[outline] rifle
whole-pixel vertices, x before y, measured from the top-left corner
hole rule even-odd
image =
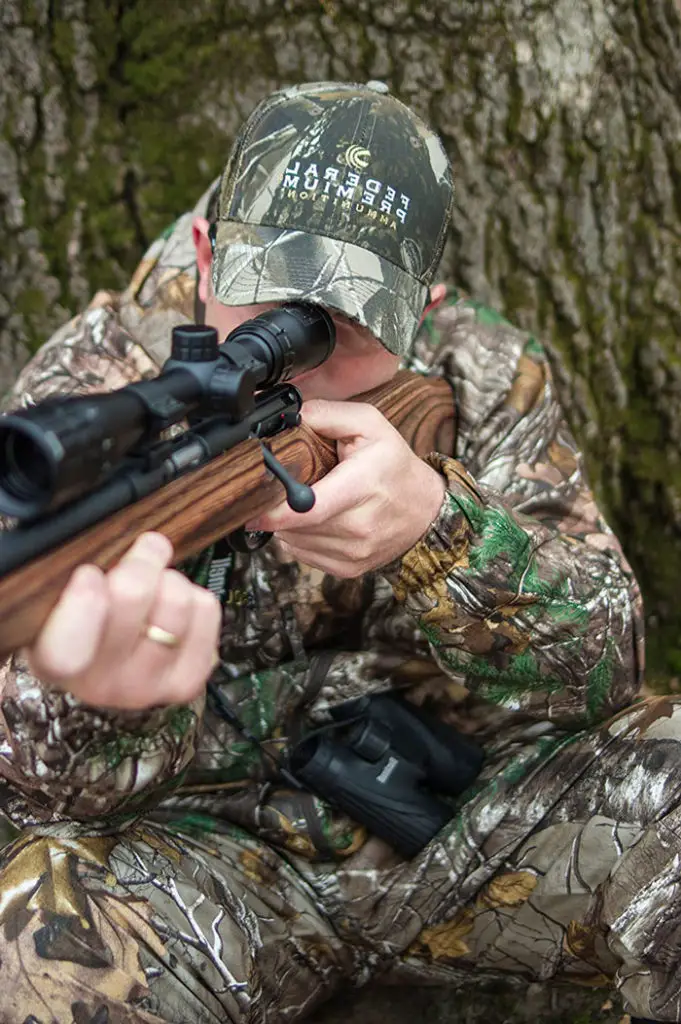
[[[243,545],[243,525],[278,504],[284,494],[292,508],[302,512],[312,507],[315,493],[310,488],[337,464],[336,447],[300,423],[301,394],[286,381],[320,364],[332,353],[335,342],[333,322],[323,308],[296,302],[262,314],[236,328],[221,345],[213,328],[191,324],[173,329],[171,356],[157,376],[102,395],[51,399],[0,418],[0,511],[19,522],[0,535],[0,658],[32,642],[39,633],[75,567],[86,561],[106,570],[116,563],[142,532],[161,531],[173,544],[175,565],[229,534]],[[386,416],[420,457],[434,450],[453,452],[455,414],[452,392],[445,380],[401,370],[391,381],[352,400],[372,403]]]

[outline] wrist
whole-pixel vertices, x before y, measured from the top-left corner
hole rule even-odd
[[[423,522],[423,528],[418,537],[422,537],[439,515],[447,490],[447,483],[444,475],[423,459],[421,460],[425,471],[423,489],[419,491],[417,498],[419,507],[423,512],[421,518]]]
[[[393,556],[380,568],[380,572],[388,577],[394,572],[399,572],[402,561],[423,541],[440,517],[447,493],[447,484],[445,476],[424,459],[419,459],[412,478],[411,487],[407,487],[404,497],[409,504],[404,515],[404,527],[401,535],[402,543],[400,548],[393,547]]]
[[[437,580],[445,576],[454,564],[466,564],[472,527],[460,503],[460,499],[482,505],[482,499],[473,480],[458,460],[436,453],[431,453],[422,460],[443,482],[443,498],[436,514],[422,534],[404,554],[382,568],[381,573],[392,586],[397,598],[402,601],[410,594],[420,594],[431,589]]]

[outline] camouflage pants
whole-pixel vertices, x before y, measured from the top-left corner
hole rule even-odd
[[[0,1020],[5,1024],[82,1024],[282,1022],[305,1016],[344,982],[360,984],[370,979],[466,985],[478,977],[558,978],[588,985],[619,986],[632,1013],[665,1021],[681,1021],[681,704],[664,698],[643,703],[597,732],[582,734],[562,755],[543,764],[514,792],[463,874],[453,868],[472,833],[464,814],[414,862],[375,867],[365,849],[337,865],[301,864],[228,827],[194,819],[192,830],[149,820],[113,837],[87,836],[79,824],[28,829],[4,849],[0,866]],[[408,892],[410,896],[392,914],[390,899]],[[366,930],[356,927],[366,913]]]

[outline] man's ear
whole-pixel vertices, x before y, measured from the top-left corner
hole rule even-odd
[[[209,283],[212,258],[212,248],[208,235],[209,223],[206,218],[196,216],[192,223],[192,235],[196,253],[198,277],[198,294],[201,301],[205,304],[210,293]]]
[[[447,286],[443,283],[439,283],[430,287],[429,292],[429,300],[425,306],[419,322],[421,324],[431,311],[437,307],[444,299],[447,293]]]

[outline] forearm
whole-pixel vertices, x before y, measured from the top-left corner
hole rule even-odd
[[[614,541],[610,549],[594,539],[571,536],[516,511],[491,489],[477,486],[458,461],[434,457],[433,462],[447,478],[448,491],[439,516],[422,540],[398,562],[385,569],[398,599],[413,613],[430,642],[435,657],[443,669],[486,698],[512,709],[574,727],[604,719],[631,700],[640,687],[642,667],[642,620],[638,587]]]
[[[1,712],[0,775],[27,800],[38,818],[89,818],[134,808],[139,804],[153,799],[154,792],[171,786],[193,757],[202,704],[160,707],[142,711],[128,712],[90,707],[67,693],[47,689],[30,673],[21,658],[14,657],[0,668]]]

